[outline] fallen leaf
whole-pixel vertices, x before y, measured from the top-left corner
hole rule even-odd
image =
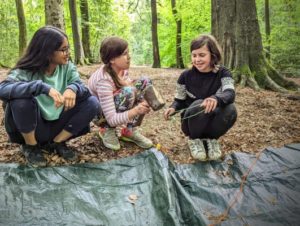
[[[133,194],[131,194],[131,196],[130,194],[128,198],[130,203],[134,205],[136,200],[138,199],[137,195]]]

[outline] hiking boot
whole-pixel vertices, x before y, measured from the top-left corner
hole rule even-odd
[[[218,142],[216,139],[206,139],[207,144],[208,156],[209,160],[217,160],[221,158],[222,156],[222,154],[219,143]]]
[[[43,146],[43,150],[44,149],[49,153],[53,153],[57,154],[66,160],[73,161],[77,159],[77,157],[76,153],[72,149],[67,146],[65,142],[57,143],[53,142],[55,143],[46,144],[48,145]]]
[[[197,139],[190,139],[188,140],[188,144],[191,154],[191,156],[195,159],[201,161],[206,161],[206,153],[204,145],[202,141],[203,140]]]
[[[153,85],[148,85],[144,90],[144,95],[143,95],[145,99],[150,106],[152,110],[157,111],[164,107],[165,103],[161,95],[155,88]]]
[[[116,151],[120,149],[121,147],[118,138],[116,134],[116,129],[114,128],[100,128],[99,131],[99,135],[103,142],[104,146],[108,148]]]
[[[127,128],[123,128],[121,132],[121,135],[120,139],[124,141],[136,143],[135,144],[142,148],[147,149],[152,147],[153,145],[152,141],[141,134],[138,129],[134,128],[133,128],[131,133],[128,133],[127,130],[128,130]]]
[[[45,159],[43,154],[42,151],[38,145],[31,145],[23,144],[20,149],[23,153],[27,161],[31,166],[36,167],[41,166],[46,166],[47,162],[47,160]]]

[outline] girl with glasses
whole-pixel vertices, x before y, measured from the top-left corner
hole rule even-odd
[[[77,159],[76,153],[66,145],[66,141],[72,138],[83,135],[89,131],[89,123],[98,113],[100,109],[98,101],[95,97],[91,96],[88,90],[81,81],[75,65],[69,61],[69,45],[67,36],[59,29],[51,26],[46,26],[37,30],[29,44],[25,53],[9,73],[7,79],[0,83],[0,98],[5,102],[5,127],[11,142],[17,143],[21,144],[21,150],[30,164],[34,166],[44,166],[48,163],[41,150],[51,153],[55,152],[65,159],[73,161]]]

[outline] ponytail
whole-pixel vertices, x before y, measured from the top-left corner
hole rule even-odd
[[[109,63],[104,66],[104,70],[110,75],[117,89],[119,89],[123,87],[121,83],[118,78],[118,76],[114,70],[112,68],[110,63]]]

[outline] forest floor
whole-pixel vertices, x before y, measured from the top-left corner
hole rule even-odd
[[[238,118],[235,124],[227,134],[220,138],[220,142],[224,155],[233,152],[239,152],[256,153],[263,149],[270,146],[275,147],[280,147],[286,144],[300,142],[300,100],[291,100],[281,94],[268,91],[264,91],[256,92],[248,88],[243,88],[236,86],[236,104],[238,111]],[[174,162],[179,163],[190,163],[194,162],[190,155],[187,144],[187,139],[180,130],[180,118],[178,114],[170,120],[166,122],[163,118],[164,109],[156,112],[152,112],[146,116],[142,125],[142,133],[153,140],[156,147],[157,147]],[[122,149],[116,152],[105,148],[101,142],[97,134],[97,127],[91,124],[91,132],[81,137],[69,141],[69,145],[77,149],[80,158],[75,162],[67,162],[56,155],[47,156],[48,160],[50,166],[57,165],[91,162],[95,163],[130,156],[143,151],[134,144],[121,142]],[[178,69],[155,69],[148,67],[131,67],[130,72],[131,78],[136,78],[142,75],[148,75],[153,81],[156,88],[163,96],[166,102],[166,106],[170,105],[173,99],[176,81],[182,70]],[[0,127],[0,162],[9,163],[17,163],[24,164],[25,160],[19,149],[19,145],[9,143],[3,124]],[[86,75],[88,75],[82,79],[86,82],[89,75],[97,69],[99,65],[86,66],[79,67],[79,71]],[[7,70],[0,69],[0,82],[6,77]],[[3,111],[1,107],[0,112],[0,121],[3,121]],[[300,84],[300,79],[294,79],[294,80]]]

